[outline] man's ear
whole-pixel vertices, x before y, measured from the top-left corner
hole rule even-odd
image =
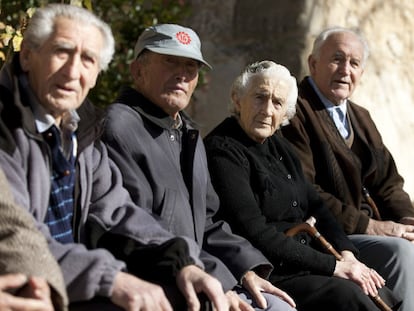
[[[240,112],[240,101],[238,96],[233,92],[231,95],[231,99],[234,106],[234,108],[236,112]]]
[[[309,70],[312,76],[314,74],[316,63],[317,61],[313,55],[309,55],[308,58],[308,64]]]
[[[130,72],[133,79],[135,81],[139,79],[140,79],[141,75],[142,75],[141,71],[141,67],[142,67],[140,63],[136,60],[135,60],[131,62],[130,67]]]
[[[27,47],[27,44],[25,44],[24,39],[21,44],[21,48],[19,54],[20,65],[25,72],[29,71],[31,54],[32,53],[31,49]]]

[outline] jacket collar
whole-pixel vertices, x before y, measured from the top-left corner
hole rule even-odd
[[[325,110],[325,106],[318,95],[315,90],[312,86],[310,82],[310,77],[308,76],[303,79],[299,85],[298,90],[299,88],[299,92],[298,97],[310,98],[309,102],[313,102],[312,103],[316,111]]]
[[[136,90],[130,87],[124,87],[115,103],[118,102],[125,104],[129,106],[138,112],[144,117],[149,120],[153,123],[162,128],[166,130],[177,129],[176,123],[178,123],[166,113],[159,107],[153,103]],[[180,110],[179,115],[182,122],[182,127],[186,128],[191,124],[190,128],[192,128],[194,124],[190,117],[184,112]]]

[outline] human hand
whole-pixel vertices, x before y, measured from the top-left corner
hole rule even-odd
[[[351,280],[357,284],[361,287],[365,294],[370,295],[373,297],[377,296],[378,292],[377,288],[380,288],[385,285],[385,280],[374,270],[367,267],[367,266],[356,259],[352,252],[348,251],[342,251],[341,254],[343,258],[341,261],[337,261],[334,273],[334,276],[340,277]]]
[[[249,271],[242,277],[242,286],[247,290],[248,290],[259,307],[264,309],[267,308],[266,301],[261,292],[264,292],[272,294],[279,297],[290,305],[294,308],[296,307],[294,300],[285,292],[271,284],[270,282],[264,279],[259,276],[253,271]]]
[[[254,311],[253,307],[251,306],[247,302],[242,300],[238,294],[234,291],[231,290],[226,292],[226,296],[228,300],[229,308],[230,311]]]
[[[414,217],[402,217],[399,222],[402,224],[407,225],[414,226]],[[407,232],[402,234],[402,237],[410,241],[412,242],[410,243],[414,243],[414,233]]]
[[[48,284],[44,279],[36,277],[27,278],[27,277],[21,274],[10,274],[6,275],[0,276],[0,310],[27,311],[52,311],[54,310],[50,296],[50,289]],[[19,290],[18,296],[8,293],[15,290]]]
[[[414,243],[414,225],[408,224],[398,223],[391,221],[381,221],[370,219],[367,228],[366,233],[370,235],[388,236],[399,237],[406,239]],[[405,221],[410,222],[409,218],[404,218],[400,221]]]
[[[167,298],[164,293],[163,289],[159,286],[140,279],[132,275],[120,271],[115,277],[111,299],[113,303],[121,307],[127,311],[153,310],[156,311],[173,311],[173,310]]]
[[[229,307],[227,299],[224,293],[220,282],[195,265],[189,265],[180,270],[177,275],[177,285],[187,301],[187,306],[189,311],[195,311],[200,309],[200,303],[197,297],[197,293],[204,293],[214,305],[215,311],[225,311],[229,310]]]

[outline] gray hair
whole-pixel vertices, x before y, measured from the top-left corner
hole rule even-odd
[[[98,28],[102,35],[104,41],[104,45],[100,53],[99,65],[101,70],[106,70],[113,56],[115,49],[115,41],[110,26],[104,22],[91,12],[83,8],[71,5],[61,4],[50,4],[45,7],[36,9],[35,13],[30,20],[27,28],[24,33],[24,40],[30,49],[39,49],[52,34],[54,30],[55,22],[58,17],[64,17],[86,25],[92,25]]]
[[[292,76],[287,68],[272,61],[265,60],[247,65],[243,71],[234,81],[231,88],[232,106],[230,110],[232,114],[237,116],[237,112],[235,111],[234,96],[238,99],[243,96],[248,87],[252,77],[256,75],[271,75],[272,78],[281,80],[287,83],[289,88],[289,92],[286,101],[287,108],[286,113],[286,120],[282,124],[282,126],[289,124],[289,120],[294,117],[296,110],[296,105],[298,93],[297,83],[295,77]]]
[[[369,56],[370,51],[368,43],[364,37],[359,31],[353,29],[342,27],[337,26],[329,28],[322,31],[317,37],[314,42],[313,46],[312,53],[311,53],[314,58],[319,59],[320,54],[320,50],[322,46],[330,36],[335,35],[333,34],[348,33],[353,34],[360,42],[363,48],[363,53],[362,66],[364,67]]]

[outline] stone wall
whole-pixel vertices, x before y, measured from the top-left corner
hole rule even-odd
[[[384,0],[228,0],[191,0],[193,13],[183,24],[190,26],[198,32],[203,42],[203,53],[214,69],[205,75],[206,85],[199,88],[195,95],[194,103],[189,107],[189,112],[199,124],[204,135],[228,115],[229,88],[232,81],[247,63],[258,60],[270,59],[287,66],[299,81],[307,72],[307,56],[310,52],[312,40],[324,27],[336,25],[359,28],[365,35],[370,44],[371,54],[360,85],[351,99],[370,110],[386,144],[393,154],[400,172],[406,180],[405,188],[414,199],[414,167],[411,162],[414,151],[414,122],[412,114],[414,110],[414,37],[412,33],[414,26],[414,1],[410,0],[388,1]]]

